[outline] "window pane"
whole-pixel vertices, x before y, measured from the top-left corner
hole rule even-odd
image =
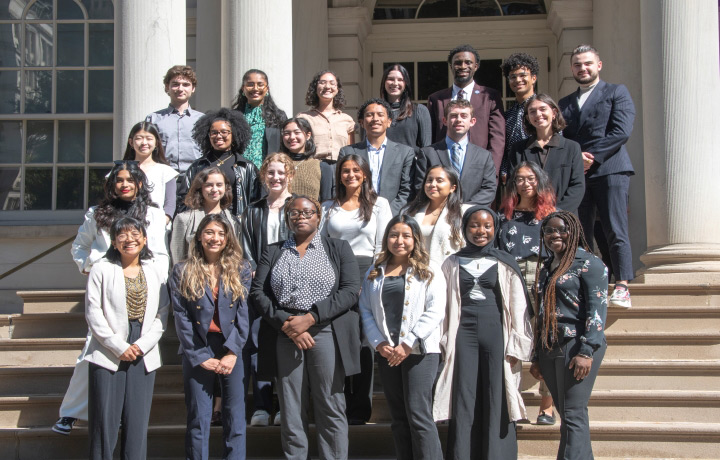
[[[496,90],[502,94],[503,84],[503,80],[501,67],[502,61],[501,59],[494,59],[490,60],[481,60],[479,68],[474,75],[474,79],[478,84],[492,88]]]
[[[113,110],[113,70],[96,70],[94,71],[89,71],[88,93],[88,112],[93,113],[111,113]]]
[[[448,64],[444,61],[437,61],[435,62],[418,62],[418,100],[427,100],[429,95],[437,91],[448,87]]]
[[[40,24],[25,24],[25,61],[27,66],[39,66],[41,67],[53,65],[53,25],[49,23],[42,23]]]
[[[98,205],[103,198],[104,194],[104,190],[105,176],[111,171],[111,166],[105,166],[105,167],[89,168],[88,208],[89,207]]]
[[[433,2],[427,2],[422,5],[417,16],[419,18],[437,18],[458,17],[457,0],[437,0]]]
[[[52,92],[52,71],[25,71],[25,113],[50,113]]]
[[[481,16],[497,16],[501,14],[499,7],[496,0],[460,0],[460,16],[465,17],[472,16],[476,17]]]
[[[53,121],[27,121],[27,127],[26,150],[26,163],[53,163]]]
[[[57,66],[84,66],[84,24],[57,24]]]
[[[502,6],[503,11],[505,15],[521,15],[542,14],[546,13],[545,5],[543,0],[524,1],[512,0],[499,0]]]
[[[57,193],[56,198],[57,200],[56,209],[83,209],[84,185],[84,168],[80,167],[74,168],[58,168],[57,173]]]
[[[20,78],[20,71],[8,70],[0,71],[0,113],[20,113],[20,100],[21,96],[20,89],[21,85]]]
[[[0,209],[5,210],[20,210],[20,187],[21,183],[20,168],[0,168]]]
[[[81,2],[85,7],[88,12],[89,19],[113,19],[113,5],[111,0],[82,0]]]
[[[83,83],[84,71],[80,70],[57,70],[57,84],[56,113],[83,113],[84,93]]]
[[[85,159],[85,121],[59,121],[58,126],[58,162],[63,163],[84,163]]]
[[[95,163],[108,162],[112,162],[112,148],[113,137],[112,120],[106,121],[90,121],[90,141],[89,162]]]
[[[373,20],[405,19],[414,19],[416,14],[417,8],[379,8],[375,7],[373,15]]]
[[[113,24],[89,24],[89,66],[113,66],[114,52],[114,28]]]
[[[25,168],[25,198],[24,196],[25,209],[30,210],[49,210],[52,206],[52,168]]]
[[[57,0],[57,19],[84,19],[84,15],[80,7],[72,0]]]
[[[21,163],[22,143],[22,122],[18,121],[0,121],[0,163]]]
[[[26,6],[31,0],[0,0],[0,20],[4,20],[21,19],[23,10]]]
[[[52,19],[53,15],[52,0],[38,0],[32,5],[27,14],[26,19]]]
[[[0,24],[0,49],[2,49],[2,57],[0,60],[0,64],[4,67],[18,67],[21,65],[20,52],[21,25],[19,24]]]

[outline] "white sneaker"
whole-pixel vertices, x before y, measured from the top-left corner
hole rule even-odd
[[[630,294],[628,289],[619,288],[615,288],[612,294],[608,300],[608,306],[613,307],[627,309],[631,308],[631,299]]]
[[[53,431],[59,434],[66,435],[66,436],[70,434],[74,425],[78,419],[70,417],[61,417],[52,428],[52,432]]]
[[[268,426],[270,422],[270,415],[267,411],[263,410],[258,410],[253,413],[251,418],[250,425],[253,426]]]
[[[273,423],[274,426],[280,426],[282,421],[281,415],[281,411],[277,411],[274,418]]]

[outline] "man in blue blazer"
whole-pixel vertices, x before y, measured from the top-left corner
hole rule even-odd
[[[563,132],[564,136],[579,143],[582,150],[586,183],[585,193],[578,211],[585,235],[591,245],[594,225],[597,213],[609,247],[612,271],[616,280],[615,290],[609,299],[609,305],[624,308],[631,306],[627,283],[633,279],[632,256],[628,232],[628,196],[630,177],[635,174],[625,145],[632,132],[635,113],[635,108],[628,90],[624,85],[610,84],[600,80],[599,73],[603,65],[596,49],[588,45],[580,45],[572,52],[571,65],[574,78],[580,85],[577,91],[561,99],[559,103],[567,125]]]
[[[339,160],[346,155],[355,154],[368,161],[371,170],[373,187],[377,194],[389,201],[393,215],[397,215],[403,207],[407,204],[412,190],[415,154],[412,147],[396,143],[386,137],[386,132],[392,122],[392,109],[386,100],[374,98],[367,101],[361,106],[358,112],[358,121],[366,134],[366,140],[352,145],[343,147],[339,153]]]

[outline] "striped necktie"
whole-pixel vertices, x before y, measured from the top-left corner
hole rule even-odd
[[[466,99],[464,90],[461,89],[458,93],[457,98],[458,100],[462,100]]]
[[[460,176],[461,173],[462,166],[461,159],[461,152],[462,148],[459,143],[454,143],[452,147],[452,152],[451,161],[453,167]]]

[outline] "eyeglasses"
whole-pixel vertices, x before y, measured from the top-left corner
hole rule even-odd
[[[250,82],[246,82],[244,85],[245,88],[251,89],[256,88],[261,90],[264,89],[267,85],[264,83],[258,83]]]
[[[517,74],[511,74],[507,76],[508,81],[521,80],[526,78],[529,77],[530,74],[526,73],[519,73]]]
[[[121,233],[116,235],[115,240],[119,242],[124,242],[128,240],[137,240],[141,238],[142,237],[142,233],[138,231],[130,231],[132,232]]]
[[[557,228],[553,227],[544,227],[542,230],[543,234],[548,235],[552,235],[556,233],[560,235],[561,236],[566,236],[569,234],[568,230],[564,227]]]
[[[333,81],[321,80],[317,82],[318,86],[322,86],[337,87],[338,85],[336,81]]]
[[[515,180],[515,184],[518,185],[522,185],[526,183],[530,185],[532,185],[536,184],[537,180],[535,176],[531,176],[527,177],[516,177]]]
[[[317,211],[315,210],[292,210],[288,212],[288,216],[292,219],[296,219],[300,217],[301,216],[307,219],[311,218],[311,217],[317,213]]]
[[[134,160],[114,160],[114,165],[118,166],[125,165],[138,165],[139,163],[138,161]]]
[[[219,136],[226,137],[231,134],[231,131],[227,130],[223,130],[219,131],[212,130],[209,132],[209,136],[212,137],[217,137]]]

